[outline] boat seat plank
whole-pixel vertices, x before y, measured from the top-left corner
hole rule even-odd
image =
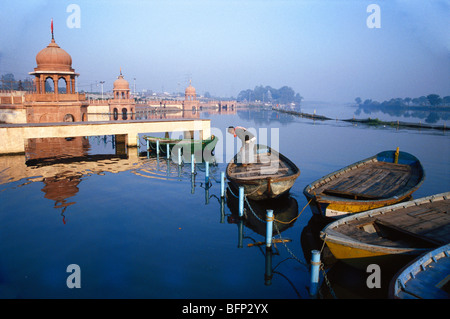
[[[270,167],[268,168],[261,168],[249,170],[242,171],[233,173],[232,176],[236,178],[252,177],[259,176],[263,173],[263,176],[267,177],[267,175],[281,176],[284,175],[289,172],[289,168],[279,168],[275,167],[275,168]]]
[[[405,227],[400,227],[396,225],[391,223],[393,221],[387,222],[386,220],[378,219],[377,218],[376,223],[388,228],[390,228],[394,230],[419,239],[436,245],[442,245],[446,243],[447,242],[442,241],[442,239],[425,236],[418,232],[410,228],[406,229]]]
[[[326,189],[322,191],[322,194],[346,198],[364,200],[372,200],[380,198],[376,196],[375,196],[358,193],[350,192],[334,189]]]

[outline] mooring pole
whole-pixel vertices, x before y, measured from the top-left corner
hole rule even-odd
[[[320,251],[316,250],[312,250],[311,253],[312,254],[311,261],[311,276],[310,295],[312,296],[316,296],[318,291],[319,279],[319,271],[321,262],[320,261]]]
[[[239,189],[239,217],[241,217],[243,216],[244,204],[244,187],[240,186]]]
[[[241,218],[238,222],[238,248],[243,248],[243,221]]]
[[[178,148],[178,165],[181,165],[182,164],[181,155],[181,148],[182,147]]]
[[[170,150],[169,143],[167,143],[166,146],[167,159],[170,159]]]
[[[191,174],[194,174],[195,172],[195,164],[194,162],[195,158],[194,154],[191,154]]]
[[[224,198],[221,198],[220,205],[221,216],[220,221],[221,224],[225,223],[225,202]]]
[[[223,172],[221,172],[221,198],[224,198],[225,196],[225,173]]]
[[[266,213],[266,248],[271,248],[272,243],[273,223],[274,218],[273,215],[273,210],[267,210]]]
[[[205,182],[207,183],[209,180],[209,163],[207,160],[205,163]]]
[[[159,156],[160,151],[159,146],[160,143],[158,139],[156,142],[156,152]]]
[[[149,145],[149,141],[147,138],[146,143],[147,151],[150,149]]]
[[[264,277],[265,279],[265,285],[269,286],[270,284],[271,286],[271,280],[273,276],[272,271],[272,249],[270,248],[266,248],[265,263],[265,273]]]

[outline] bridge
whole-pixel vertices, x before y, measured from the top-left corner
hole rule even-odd
[[[127,145],[130,147],[137,147],[138,134],[143,133],[168,132],[199,132],[199,138],[201,139],[210,137],[211,132],[210,123],[210,119],[184,119],[135,120],[112,122],[108,121],[86,122],[43,123],[11,124],[0,124],[0,154],[21,153],[25,153],[25,143],[27,139],[34,138],[39,138],[87,136],[118,135],[127,135]]]

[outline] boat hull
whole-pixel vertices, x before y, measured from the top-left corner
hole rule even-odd
[[[169,147],[169,152],[173,152],[174,148],[181,147],[183,153],[190,152],[191,154],[195,154],[201,150],[202,154],[208,155],[212,154],[218,141],[218,137],[213,135],[209,138],[205,140],[177,139],[162,138],[145,136],[144,138],[148,141],[149,150],[157,152],[157,146],[159,143],[159,151],[162,155],[167,153],[167,144]],[[209,150],[209,154],[205,154],[208,152]]]
[[[368,245],[364,245],[352,243],[348,243],[341,241],[335,241],[330,239],[326,239],[322,236],[328,248],[335,258],[352,267],[363,270],[366,270],[369,265],[374,264],[379,265],[383,271],[395,272],[403,265],[416,257],[426,251],[425,249],[399,249],[384,247],[372,247]]]
[[[438,246],[440,242],[446,242],[449,237],[447,230],[449,226],[446,215],[448,210],[450,192],[447,192],[418,199],[347,216],[329,223],[320,233],[320,237],[328,247],[335,258],[355,268],[364,269],[371,264],[377,264],[383,269],[393,270],[397,271],[407,263],[418,256],[433,249]]]
[[[254,200],[259,200],[274,199],[287,194],[294,184],[300,173],[300,171],[296,165],[283,155],[275,151],[264,145],[256,145],[255,147],[256,153],[260,152],[265,152],[276,158],[291,170],[291,174],[277,176],[273,175],[265,177],[263,175],[257,176],[253,179],[239,178],[233,173],[237,166],[235,163],[237,161],[238,155],[233,158],[227,166],[226,173],[227,178],[234,189],[238,191],[239,187],[244,187],[244,193],[247,198]],[[253,164],[248,164],[248,167],[252,167]]]
[[[385,151],[361,161],[357,162],[325,176],[305,187],[303,192],[310,205],[311,210],[314,214],[329,218],[340,218],[350,214],[358,213],[399,203],[405,201],[410,200],[412,195],[423,183],[425,176],[423,168],[419,160],[409,153],[399,151],[398,162],[394,164],[395,151]],[[362,169],[371,169],[375,172],[381,171],[383,164],[385,167],[382,177],[372,176],[374,183],[371,187],[383,191],[383,187],[386,188],[391,187],[394,179],[388,180],[389,174],[393,174],[388,170],[397,171],[398,167],[409,168],[411,173],[410,181],[405,182],[406,186],[386,196],[368,196],[363,194],[339,193],[339,190],[327,190],[335,193],[322,193],[318,190],[323,188],[330,183],[337,181],[345,176],[349,185],[351,178],[356,179],[352,175],[357,176]],[[361,178],[360,184],[364,185],[365,181]]]
[[[286,180],[275,180],[268,178],[259,182],[254,184],[246,183],[229,178],[233,188],[236,192],[240,186],[244,187],[244,193],[249,199],[256,200],[260,200],[273,199],[278,198],[287,193],[291,189],[295,182],[296,181],[292,179]]]
[[[450,290],[448,286],[450,281],[450,244],[447,244],[424,254],[416,258],[401,269],[392,279],[389,286],[389,298],[400,299],[450,299]]]

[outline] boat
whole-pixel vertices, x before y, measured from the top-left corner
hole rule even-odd
[[[424,253],[450,242],[450,192],[446,192],[421,198],[344,217],[336,220],[329,224],[321,231],[320,236],[335,257],[337,259],[357,268],[364,268],[371,264],[376,264],[387,269],[394,270],[393,274],[411,260]]]
[[[411,195],[422,185],[425,175],[422,165],[416,157],[398,149],[394,151],[384,151],[361,161],[357,162],[325,176],[306,186],[303,192],[309,203],[313,213],[329,218],[339,218],[349,214],[365,211],[394,204],[411,199]]]
[[[283,155],[267,146],[258,144],[254,148],[255,157],[253,162],[245,165],[238,163],[239,153],[234,156],[227,166],[226,175],[232,187],[237,191],[240,186],[244,187],[244,193],[246,197],[252,200],[261,200],[278,198],[284,194],[288,193],[291,188],[300,174],[299,168],[291,161]]]
[[[167,154],[167,145],[169,145],[169,150],[171,153],[174,147],[181,147],[183,151],[187,149],[193,154],[198,150],[202,149],[202,154],[206,154],[204,150],[210,151],[211,154],[213,154],[214,149],[218,141],[218,137],[214,135],[210,135],[212,136],[204,140],[182,139],[177,139],[167,138],[148,136],[143,136],[144,140],[148,141],[148,146],[150,150],[156,152],[159,144],[159,152],[163,154]]]
[[[408,264],[397,273],[390,282],[388,293],[389,298],[394,299],[450,299],[450,243],[422,255]]]

